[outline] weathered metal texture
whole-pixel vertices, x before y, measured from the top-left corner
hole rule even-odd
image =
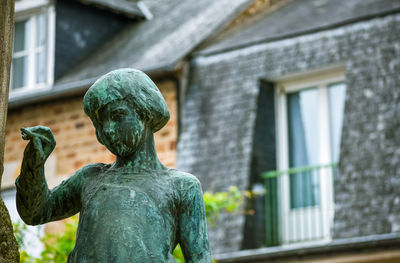
[[[77,171],[73,176],[51,191],[48,189],[44,176],[44,162],[56,145],[50,128],[39,126],[22,129],[23,138],[30,141],[25,150],[20,175],[16,182],[17,190],[17,206],[21,217],[26,223],[34,225],[65,218],[80,211],[80,217],[75,248],[69,257],[68,262],[175,262],[172,253],[177,243],[181,245],[186,262],[211,262],[203,198],[199,181],[192,175],[167,168],[158,160],[154,145],[153,132],[161,128],[168,121],[169,115],[164,99],[153,82],[142,72],[130,69],[122,69],[108,73],[97,81],[88,91],[84,99],[84,108],[95,126],[97,139],[116,155],[116,161],[112,164],[90,164]]]
[[[7,113],[8,95],[10,76],[10,72],[12,53],[13,26],[14,20],[14,0],[4,0],[0,6],[0,86],[1,90],[0,91],[0,189],[1,187],[1,179],[3,172],[5,136],[5,129]],[[4,263],[19,262],[19,258],[18,247],[14,236],[9,214],[0,196],[0,263]]]

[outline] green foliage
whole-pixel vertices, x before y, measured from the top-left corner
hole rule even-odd
[[[184,257],[180,246],[179,243],[175,249],[174,248],[173,255],[177,263],[185,263]]]
[[[69,254],[73,249],[75,244],[76,235],[76,231],[78,224],[78,216],[73,216],[65,225],[65,229],[63,233],[53,234],[48,234],[43,237],[41,241],[45,244],[45,248],[41,254],[41,260],[43,260],[39,262],[44,262],[48,263],[53,262],[66,262]]]
[[[215,221],[218,217],[221,212],[233,212],[238,211],[240,206],[243,201],[243,196],[237,187],[231,186],[228,192],[216,192],[218,193],[205,192],[203,196],[205,204],[206,216],[209,223],[213,226],[215,226]]]
[[[17,221],[19,222],[13,223],[14,233],[14,235],[16,238],[19,247],[20,253],[20,262],[25,263],[32,263],[41,262],[36,260],[33,256],[29,255],[25,250],[26,249],[28,245],[25,238],[28,233],[30,230],[26,227],[28,226],[21,221]],[[40,235],[37,233],[30,233],[34,235]]]
[[[76,231],[78,223],[78,215],[72,217],[65,223],[65,227],[64,231],[56,234],[46,234],[40,239],[44,245],[44,249],[41,253],[40,257],[36,258],[30,255],[26,251],[26,245],[24,242],[24,237],[26,236],[27,230],[26,225],[20,222],[14,223],[14,234],[16,237],[20,250],[20,263],[65,263],[69,254],[72,250],[74,246],[76,237]]]
[[[19,222],[13,223],[14,235],[18,244],[20,249],[25,249],[24,242],[23,242],[25,237],[26,231],[27,233],[27,228],[26,224],[22,223],[22,221],[17,221]]]
[[[69,254],[72,250],[75,244],[76,235],[76,231],[78,223],[78,216],[74,216],[65,224],[65,228],[63,232],[56,234],[46,234],[41,239],[44,245],[44,249],[38,259],[30,255],[25,251],[26,245],[24,242],[27,231],[26,225],[21,222],[14,223],[14,234],[20,247],[20,263],[65,263]],[[215,226],[215,222],[221,212],[238,212],[243,201],[243,195],[247,195],[246,193],[242,193],[237,187],[230,187],[228,192],[216,192],[218,193],[205,192],[203,196],[205,204],[206,216],[209,223],[213,226]],[[180,247],[178,244],[173,253],[174,257],[177,263],[185,263],[184,258]]]

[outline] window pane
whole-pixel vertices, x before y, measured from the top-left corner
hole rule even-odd
[[[340,143],[342,127],[344,108],[345,97],[346,91],[346,84],[342,83],[331,84],[328,88],[329,104],[330,131],[331,139],[331,154],[333,162],[338,162],[339,158],[340,148]]]
[[[21,57],[19,58],[13,59],[13,63],[12,78],[12,85],[11,90],[15,90],[23,87],[26,86],[27,72],[27,57]]]
[[[28,32],[27,28],[28,24],[28,20],[23,20],[25,21],[20,21],[15,23],[14,34],[14,52],[22,51],[27,49],[28,43],[28,39],[27,32]]]
[[[290,165],[291,167],[302,166],[315,165],[319,164],[318,143],[318,89],[313,88],[294,93],[288,95],[289,138]]]
[[[36,83],[42,83],[46,82],[47,70],[46,63],[46,53],[43,49],[43,51],[37,53],[36,56]]]
[[[287,98],[288,100],[289,156],[289,163],[290,167],[310,166],[319,164],[318,125],[318,91],[315,87],[310,89],[304,90],[299,92],[288,94]],[[294,208],[305,207],[319,204],[319,184],[317,174],[311,173],[299,173],[290,175],[291,207]]]
[[[46,42],[47,30],[47,16],[43,13],[38,16],[37,17],[37,21],[36,25],[37,29],[36,28],[37,33],[36,42],[36,47],[38,47],[45,46]]]

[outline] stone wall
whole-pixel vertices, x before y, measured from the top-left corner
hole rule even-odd
[[[243,65],[252,62],[238,60],[228,56],[227,60],[218,58],[197,58],[192,66],[192,70],[181,120],[182,127],[178,144],[178,160],[177,164],[179,169],[190,172],[199,178],[202,184],[203,190],[220,191],[226,191],[229,186],[236,185],[242,190],[247,190],[250,170],[252,142],[254,121],[256,116],[256,99],[258,91],[258,78],[253,75],[252,70],[258,65],[248,67]],[[225,251],[234,251],[241,248],[242,234],[245,220],[243,215],[223,214],[216,223],[216,228],[209,228],[210,238],[210,244],[213,254]]]
[[[260,79],[279,79],[291,74],[299,74],[330,67],[334,65],[342,65],[346,72],[347,93],[341,145],[340,175],[336,184],[334,232],[334,238],[350,237],[400,231],[400,173],[399,169],[400,157],[400,88],[400,15],[396,14],[360,22],[302,36],[247,47],[223,53],[206,56],[199,55],[193,59],[189,83],[181,121],[182,129],[178,146],[178,168],[192,173],[199,177],[204,189],[225,190],[231,185],[236,185],[242,189],[251,188],[249,179],[255,121]],[[244,216],[231,216],[231,221],[227,221],[223,218],[215,231],[210,229],[211,246],[214,253],[233,251],[241,248]]]

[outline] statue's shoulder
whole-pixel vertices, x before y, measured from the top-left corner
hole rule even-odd
[[[169,172],[171,173],[171,177],[174,182],[174,188],[179,205],[185,209],[195,206],[197,202],[200,202],[202,194],[202,190],[200,182],[195,176],[189,173],[184,172],[177,170],[173,170]]]
[[[92,163],[94,164],[90,164],[86,165],[78,170],[76,173],[77,176],[92,176],[97,175],[108,169],[110,166],[110,164],[98,163]]]
[[[187,189],[193,186],[200,188],[201,188],[200,183],[200,181],[193,175],[189,173],[173,169],[170,169],[168,172],[170,176],[174,182],[176,186],[182,189]]]

